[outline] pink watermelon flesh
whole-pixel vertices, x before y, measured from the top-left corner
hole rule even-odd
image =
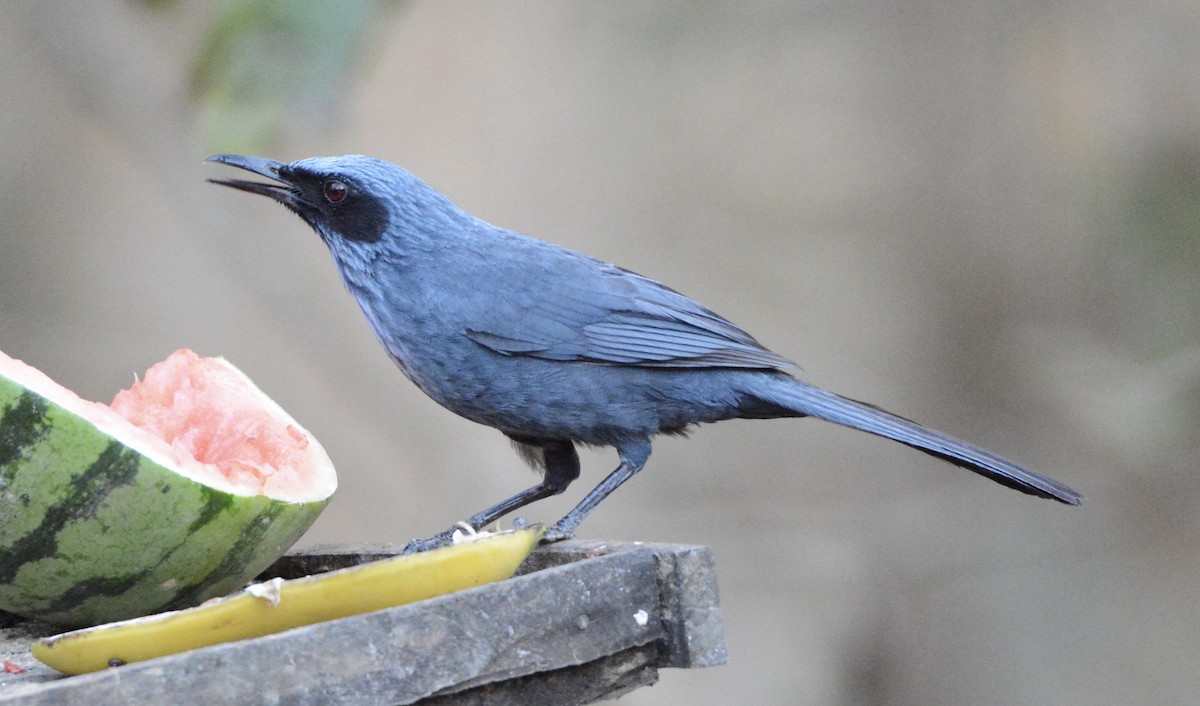
[[[274,496],[303,492],[307,485],[307,449],[310,443],[308,436],[294,423],[280,423],[279,416],[262,407],[263,395],[242,376],[230,373],[228,364],[216,359],[200,357],[189,350],[180,350],[148,370],[144,378],[115,396],[111,408],[124,419],[171,445],[181,455],[187,454],[237,486]]]
[[[295,503],[326,499],[337,485],[331,462],[307,432],[233,366],[222,359],[201,357],[183,348],[149,369],[130,389],[117,393],[110,407],[82,399],[32,367],[0,353],[0,373],[92,422],[95,426],[161,464],[211,487],[241,495],[262,495]]]

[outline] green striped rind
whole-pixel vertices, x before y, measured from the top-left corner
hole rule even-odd
[[[102,432],[90,422],[0,376],[0,610],[64,626],[84,626],[139,616],[160,610],[185,607],[239,588],[267,567],[305,532],[329,500],[295,504],[260,496],[240,496],[213,489],[169,470]]]

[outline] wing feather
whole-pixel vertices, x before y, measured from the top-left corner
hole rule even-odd
[[[551,360],[576,361],[647,367],[730,367],[781,370],[799,367],[792,362],[766,349],[747,332],[693,300],[657,282],[627,270],[575,254],[576,260],[559,262],[572,272],[572,287],[569,291],[545,292],[538,289],[538,278],[525,278],[503,305],[494,306],[463,332],[475,342],[504,355],[537,357]]]

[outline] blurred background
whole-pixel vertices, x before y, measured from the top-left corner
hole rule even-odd
[[[731,663],[718,669],[664,672],[658,686],[625,697],[623,704],[1194,704],[1200,630],[1200,78],[1200,4],[1176,0],[662,3],[526,2],[46,2],[6,4],[0,50],[0,348],[92,399],[104,400],[179,346],[230,358],[322,441],[341,472],[339,495],[303,542],[400,541],[433,533],[534,481],[500,433],[460,420],[428,400],[392,366],[339,282],[319,238],[281,207],[203,182],[231,172],[202,161],[213,152],[244,152],[284,159],[362,152],[401,163],[481,218],[622,264],[697,298],[803,365],[810,381],[902,413],[1026,463],[1082,491],[1088,499],[1078,510],[1020,495],[896,444],[811,421],[729,422],[658,442],[648,467],[583,524],[584,537],[709,544],[717,558]],[[612,452],[587,452],[578,486],[524,514],[554,521],[617,463]]]

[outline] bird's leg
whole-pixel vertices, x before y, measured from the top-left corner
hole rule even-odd
[[[526,489],[472,516],[467,522],[476,529],[481,529],[506,514],[541,499],[562,493],[580,475],[580,465],[577,453],[572,442],[557,440],[551,441],[520,439],[519,443],[535,446],[541,449],[545,468],[542,482],[535,486]]]
[[[572,538],[577,527],[595,507],[622,484],[643,468],[651,452],[651,442],[647,439],[643,439],[618,446],[618,451],[621,461],[619,466],[598,485],[586,495],[584,499],[546,532],[541,542],[548,543]]]
[[[545,469],[542,482],[524,490],[472,516],[467,522],[474,530],[482,529],[506,514],[541,499],[561,493],[579,476],[580,466],[577,453],[571,440],[534,440],[521,438],[517,442],[531,446],[535,446],[541,450]],[[432,537],[412,540],[406,546],[403,553],[407,554],[435,548],[449,544],[455,528],[453,527]]]

